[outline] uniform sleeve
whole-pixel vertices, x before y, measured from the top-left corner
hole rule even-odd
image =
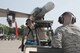
[[[24,27],[23,34],[24,36],[28,34],[28,30],[29,31],[27,27],[25,29]]]
[[[62,34],[60,30],[55,30],[55,32],[53,36],[52,42],[51,43],[52,47],[58,48],[62,48]]]

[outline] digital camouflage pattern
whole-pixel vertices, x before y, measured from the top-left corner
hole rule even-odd
[[[39,40],[46,40],[47,38],[47,36],[46,36],[44,28],[38,28],[37,30],[37,34],[39,38]],[[27,27],[23,29],[25,30],[24,31],[23,34],[27,36],[28,33],[27,41],[28,40],[33,40],[33,38],[31,32],[28,34],[29,30]],[[35,30],[32,29],[34,37],[36,36],[36,34]]]
[[[52,45],[53,47],[62,48],[64,49],[64,53],[80,53],[80,29],[77,27],[73,25],[68,25],[66,26],[62,26],[58,27],[55,31],[55,35],[53,35]]]

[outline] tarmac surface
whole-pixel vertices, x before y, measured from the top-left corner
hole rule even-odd
[[[19,47],[21,43],[21,41],[17,40],[8,40],[10,41],[6,40],[0,40],[0,53],[24,53],[20,51],[22,50],[17,48]]]

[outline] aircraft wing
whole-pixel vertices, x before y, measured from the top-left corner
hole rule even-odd
[[[27,18],[30,14],[20,12],[14,11],[7,9],[1,9],[0,7],[0,17],[7,17],[7,14],[10,13],[15,13],[15,17],[22,18],[20,17],[24,18]]]

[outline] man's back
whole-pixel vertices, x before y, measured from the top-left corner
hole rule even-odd
[[[77,27],[73,25],[67,25],[69,26],[62,27],[63,34],[62,37],[62,47],[63,47],[65,52],[68,53],[74,52],[75,53],[80,53],[80,29]]]
[[[63,14],[59,16],[58,21],[61,25],[62,23],[62,26],[58,27],[55,31],[55,35],[53,35],[52,45],[53,47],[62,48],[64,49],[64,53],[80,53],[80,29],[78,27],[74,26],[74,23],[76,23],[76,18],[73,13],[69,12],[64,12]]]

